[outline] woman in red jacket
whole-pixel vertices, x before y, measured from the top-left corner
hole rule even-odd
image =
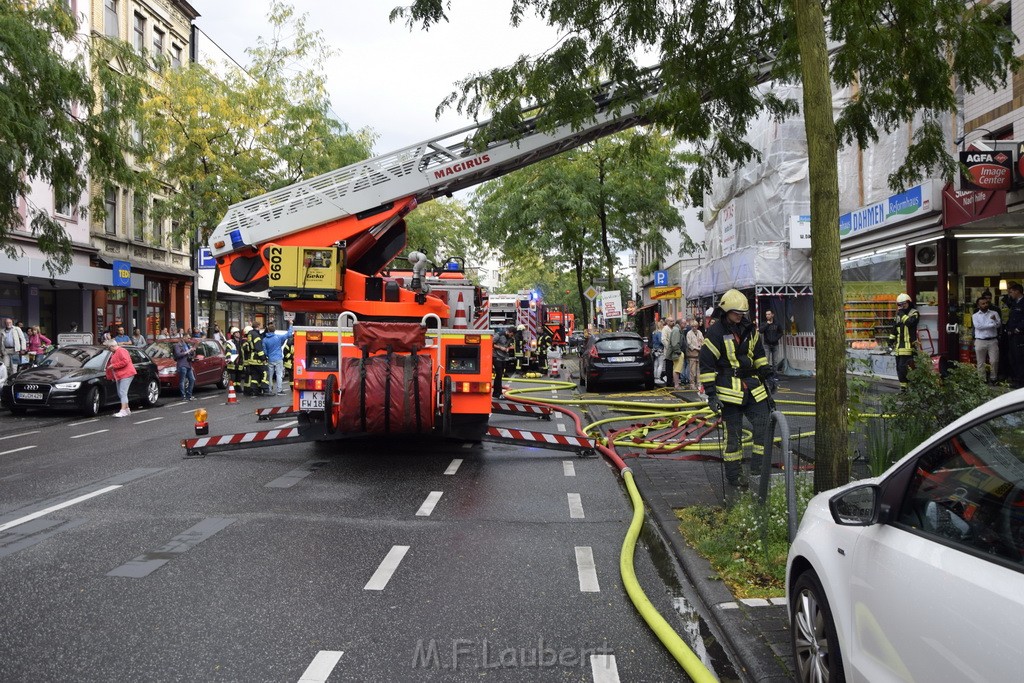
[[[118,395],[121,403],[121,409],[114,417],[125,417],[130,415],[128,399],[128,393],[132,378],[137,372],[127,350],[112,339],[107,339],[102,343],[113,352],[107,362],[106,371],[106,378],[116,382]]]

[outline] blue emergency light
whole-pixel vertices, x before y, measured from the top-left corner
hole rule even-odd
[[[451,272],[457,272],[461,270],[460,265],[455,259],[448,261],[445,265],[445,270]]]
[[[229,234],[233,249],[234,248],[238,248],[245,245],[240,229],[234,229]]]

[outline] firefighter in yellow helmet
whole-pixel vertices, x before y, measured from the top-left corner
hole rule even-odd
[[[892,330],[889,336],[889,344],[895,356],[897,375],[902,391],[908,387],[908,373],[912,363],[914,351],[918,344],[917,328],[919,321],[919,314],[911,297],[905,293],[901,293],[896,297],[897,311],[892,324]]]
[[[731,486],[745,486],[742,465],[742,433],[744,416],[750,424],[753,436],[751,471],[756,477],[760,474],[767,441],[770,412],[773,406],[771,395],[776,389],[777,382],[773,369],[769,366],[757,327],[746,318],[749,308],[747,297],[737,290],[731,289],[722,296],[720,303],[721,313],[707,331],[699,356],[700,381],[704,386],[710,409],[722,415],[726,432],[726,444],[723,456],[726,479]]]

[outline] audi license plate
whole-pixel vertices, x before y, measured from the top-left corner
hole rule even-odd
[[[610,357],[608,360],[613,363],[618,363],[633,362],[634,358],[632,357],[623,357]]]
[[[321,391],[301,391],[299,405],[300,410],[324,411],[325,392]]]
[[[20,400],[43,400],[43,394],[35,392],[20,392],[16,394],[16,398]]]

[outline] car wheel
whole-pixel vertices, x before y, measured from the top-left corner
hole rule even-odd
[[[585,383],[585,388],[588,393],[592,392],[596,392],[597,381],[588,377],[584,379]]]
[[[155,406],[159,400],[160,392],[160,388],[158,380],[152,377],[148,382],[146,387],[146,391],[142,402],[145,407],[150,408]]]
[[[82,414],[88,417],[93,417],[99,414],[101,406],[101,395],[98,387],[91,387],[87,393],[83,401],[82,408]]]
[[[221,377],[216,386],[220,389],[227,389],[229,382],[229,372],[225,369],[222,373]]]
[[[819,579],[813,571],[807,570],[799,576],[792,591],[793,601],[790,606],[792,651],[796,668],[795,677],[797,681],[812,683],[842,683],[845,679],[840,646],[830,608]]]

